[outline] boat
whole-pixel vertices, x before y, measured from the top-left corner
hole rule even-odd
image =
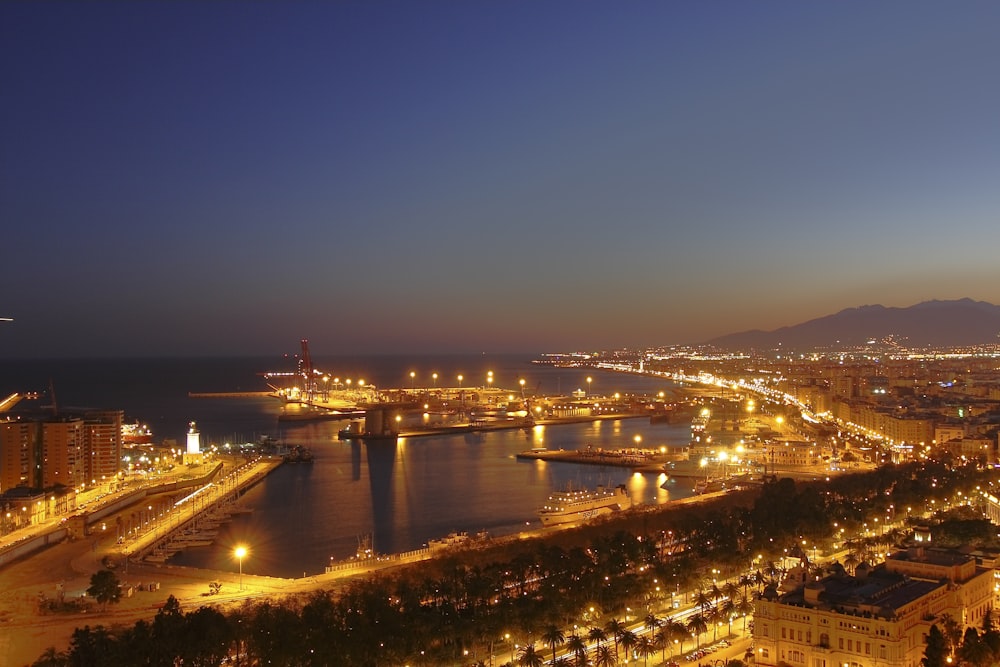
[[[612,488],[599,486],[594,490],[571,490],[554,492],[549,498],[545,506],[538,511],[538,515],[544,527],[593,519],[598,516],[620,510],[630,501],[625,484]]]
[[[297,445],[290,448],[288,452],[283,457],[283,461],[287,463],[296,463],[300,462],[309,463],[313,463],[313,454],[310,449]]]
[[[469,540],[468,532],[462,531],[460,532],[453,532],[443,538],[428,540],[427,546],[431,550],[437,550],[446,549],[463,544]]]
[[[760,484],[761,482],[753,479],[750,474],[743,474],[724,477],[712,477],[696,482],[694,490],[697,495],[743,489]]]

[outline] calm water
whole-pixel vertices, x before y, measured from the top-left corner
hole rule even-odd
[[[279,403],[270,399],[192,399],[188,391],[254,391],[267,389],[258,371],[293,369],[294,359],[176,359],[150,360],[0,362],[0,394],[47,389],[51,378],[58,405],[125,409],[127,417],[151,424],[156,439],[173,438],[182,442],[188,421],[197,420],[204,440],[242,442],[266,434],[313,449],[315,463],[283,466],[246,494],[244,502],[255,511],[228,524],[214,547],[191,550],[177,557],[177,563],[233,570],[232,545],[241,540],[251,545],[253,552],[244,562],[245,572],[292,577],[321,572],[330,559],[353,555],[360,536],[371,535],[377,551],[388,553],[409,550],[456,530],[503,535],[538,524],[535,512],[553,490],[574,486],[627,483],[634,503],[662,503],[670,497],[655,475],[633,475],[625,469],[516,460],[515,453],[537,446],[568,449],[633,446],[635,435],[642,435],[642,446],[685,445],[690,429],[635,419],[401,440],[397,443],[344,443],[335,438],[340,421],[278,426]],[[485,385],[486,370],[494,370],[494,386],[517,387],[521,377],[529,388],[545,394],[586,388],[586,377],[591,375],[593,393],[652,393],[670,388],[661,381],[635,376],[550,368],[530,364],[529,357],[476,357],[421,358],[386,357],[314,360],[317,367],[343,377],[362,378],[383,387],[410,385],[409,371],[416,372],[415,386],[430,386],[433,371],[439,374],[438,386],[457,384],[457,374],[464,374],[464,386]],[[690,494],[689,488],[671,488],[674,498]]]

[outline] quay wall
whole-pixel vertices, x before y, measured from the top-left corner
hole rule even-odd
[[[277,398],[278,396],[273,392],[261,391],[245,392],[188,392],[188,398]]]

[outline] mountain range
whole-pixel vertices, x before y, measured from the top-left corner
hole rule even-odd
[[[967,298],[956,300],[938,300],[928,301],[904,308],[869,305],[846,309],[834,314],[770,331],[752,330],[726,335],[707,342],[726,349],[791,349],[844,348],[868,344],[872,342],[894,342],[907,347],[953,348],[1000,342],[1000,306]]]

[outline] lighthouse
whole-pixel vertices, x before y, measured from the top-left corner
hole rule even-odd
[[[186,447],[182,459],[185,464],[202,464],[204,455],[201,450],[200,433],[194,421],[191,421],[186,436]]]
[[[196,424],[193,420],[189,425],[189,429],[187,433],[187,442],[186,453],[190,455],[196,455],[200,453],[200,433],[197,428]]]

